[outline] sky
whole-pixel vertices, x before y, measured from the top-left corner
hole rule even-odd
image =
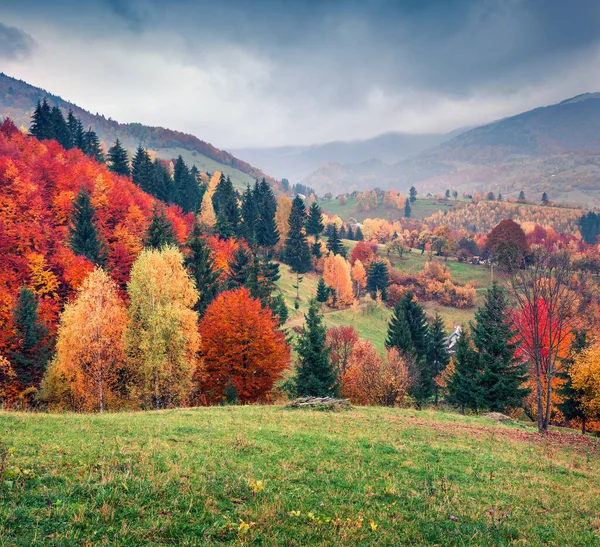
[[[478,125],[589,91],[600,91],[600,1],[596,0],[283,0],[134,0],[2,0],[0,7],[0,71],[52,92],[86,109],[123,122],[137,122],[189,132],[221,148],[262,147],[315,144],[337,140],[365,139],[391,131],[410,133],[444,133],[462,127]]]

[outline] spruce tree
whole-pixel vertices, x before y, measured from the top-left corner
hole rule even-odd
[[[258,210],[258,220],[256,228],[256,237],[258,245],[265,248],[272,248],[278,243],[280,236],[276,223],[275,217],[277,208],[277,203],[271,187],[263,177],[260,183],[255,188],[255,199]]]
[[[547,205],[549,204],[549,200],[548,195],[546,192],[543,192],[541,200],[541,202],[543,205]]]
[[[521,190],[518,197],[519,201],[520,201],[524,202],[526,198],[523,190]]]
[[[219,275],[213,259],[211,250],[206,243],[199,225],[195,222],[191,233],[186,244],[187,252],[185,255],[184,263],[189,273],[195,281],[198,294],[198,299],[193,309],[202,317],[207,308],[219,291]]]
[[[472,346],[470,335],[466,328],[463,328],[456,346],[456,352],[453,357],[454,371],[450,377],[447,384],[447,399],[448,403],[458,406],[464,415],[465,409],[470,409],[476,411],[480,408],[481,395],[479,383],[479,359],[477,354]]]
[[[239,201],[238,195],[234,188],[229,176],[225,178],[222,174],[213,196],[213,206],[217,217],[216,232],[225,237],[230,237],[236,234],[239,228],[240,216],[238,201]]]
[[[96,133],[90,128],[83,134],[83,150],[86,155],[91,158],[100,163],[104,163],[105,159],[100,142]]]
[[[352,227],[352,225],[349,225],[347,235],[347,239],[352,240],[356,239],[355,238],[354,233]]]
[[[316,301],[312,300],[305,318],[305,322],[296,344],[296,349],[298,353],[298,360],[296,384],[298,396],[312,396],[321,397],[335,395],[337,383],[336,372],[329,359],[330,350],[326,345],[326,328],[323,322],[323,317],[319,310],[319,305]]]
[[[404,215],[405,218],[410,218],[412,213],[411,204],[410,206],[411,200],[405,200]]]
[[[80,121],[74,115],[72,110],[69,110],[67,118],[67,125],[73,147],[83,150],[83,137],[84,133],[82,125]]]
[[[440,315],[436,314],[428,329],[427,344],[427,363],[429,367],[434,384],[434,396],[435,404],[438,405],[439,395],[439,386],[435,382],[435,378],[445,369],[449,362],[449,356],[447,344],[447,333],[445,332],[444,321]]]
[[[517,344],[513,341],[518,334],[514,328],[510,315],[508,300],[504,291],[496,281],[487,291],[485,304],[475,312],[475,323],[471,326],[473,342],[479,356],[479,366],[481,373],[479,380],[479,384],[481,391],[481,406],[491,411],[504,412],[507,408],[520,406],[524,397],[528,394],[529,390],[522,387],[527,377],[527,365],[516,359],[515,354]]]
[[[403,354],[405,355],[414,356],[415,350],[412,340],[410,329],[406,317],[404,308],[399,304],[395,306],[394,311],[388,325],[387,338],[385,344],[387,349],[395,348]]]
[[[387,301],[387,290],[389,286],[389,273],[386,264],[375,259],[370,265],[367,271],[367,280],[366,289],[370,293],[372,298],[376,298],[377,293],[380,293],[382,300]]]
[[[147,151],[140,145],[137,150],[132,160],[131,171],[132,182],[148,193],[154,196],[154,171],[151,159]]]
[[[38,102],[32,116],[32,122],[29,133],[40,140],[48,140],[54,138],[54,129],[52,119],[51,109],[45,98],[42,103]]]
[[[118,175],[129,177],[130,173],[129,160],[127,152],[125,148],[123,148],[118,138],[117,138],[114,145],[110,148],[108,153],[109,165],[108,164],[110,170]]]
[[[422,306],[417,302],[413,292],[408,292],[403,297],[400,304],[404,310],[411,334],[411,338],[415,349],[415,354],[418,359],[426,359],[427,355],[428,333],[428,326],[425,312]]]
[[[413,186],[411,186],[409,193],[409,201],[413,203],[416,201],[417,195],[418,194],[416,188]]]
[[[151,220],[144,239],[144,245],[145,247],[159,250],[166,246],[172,245],[178,247],[179,244],[175,235],[174,229],[163,207],[155,205],[153,209]]]
[[[321,277],[318,282],[317,286],[316,299],[318,303],[324,303],[328,300],[330,292],[329,288],[326,285],[323,278]]]
[[[54,106],[51,111],[51,117],[54,139],[57,140],[67,151],[73,147],[73,143],[70,131],[68,126],[60,109],[56,106]]]
[[[303,200],[298,195],[293,199],[290,215],[288,221],[289,227],[288,236],[285,243],[285,260],[287,264],[291,266],[293,272],[302,274],[310,271],[312,265],[309,247],[304,228],[306,212]]]
[[[239,235],[245,239],[251,246],[256,244],[257,221],[258,222],[259,213],[256,201],[256,192],[251,189],[249,184],[242,197],[241,212],[241,220],[240,224]]]
[[[25,286],[21,288],[13,313],[14,336],[12,345],[13,349],[9,354],[19,385],[23,388],[39,386],[45,371],[50,355],[50,351],[47,340],[48,330],[39,319],[38,312],[38,302],[36,296],[32,290]]]
[[[355,240],[358,241],[362,241],[364,240],[364,236],[360,227],[361,226],[357,226],[355,233]]]
[[[329,251],[335,255],[342,254],[342,250],[343,248],[336,225],[333,223],[330,235],[327,242],[326,246]]]
[[[83,186],[79,192],[75,200],[69,228],[69,244],[74,253],[85,256],[94,264],[100,266],[104,264],[106,257],[106,251],[95,224],[95,210],[91,203],[91,196]]]
[[[309,208],[308,217],[306,223],[306,233],[314,237],[317,242],[324,229],[324,225],[322,221],[322,213],[321,209],[315,201]]]

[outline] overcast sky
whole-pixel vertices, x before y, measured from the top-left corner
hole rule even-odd
[[[446,132],[456,128],[479,124],[585,92],[600,90],[600,0],[367,0],[347,1],[245,0],[205,2],[201,0],[73,0],[59,1],[1,0],[0,5],[0,71],[51,91],[93,112],[99,112],[123,122],[135,121],[189,132],[222,148],[300,144],[367,138],[389,131],[417,133]]]

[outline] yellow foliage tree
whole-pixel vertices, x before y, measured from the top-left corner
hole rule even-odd
[[[56,355],[45,376],[42,388],[42,396],[51,406],[90,411],[102,411],[106,408],[115,408],[121,405],[126,396],[124,386],[119,384],[119,378],[123,377],[125,363],[124,342],[123,337],[127,320],[126,308],[118,293],[118,287],[105,271],[96,268],[85,280],[83,284],[78,290],[75,300],[67,305],[61,315],[56,348]]]
[[[283,194],[278,201],[275,219],[280,236],[279,241],[275,249],[280,250],[284,248],[289,230],[289,224],[288,222],[292,206],[292,203],[290,199],[287,195]]]
[[[573,387],[581,393],[581,402],[586,416],[590,419],[597,419],[600,415],[600,342],[596,342],[577,356],[573,365],[570,370]]]
[[[365,269],[361,261],[357,259],[352,267],[351,273],[353,281],[355,282],[356,292],[356,296],[359,297],[362,290],[366,287],[367,279],[367,274]]]
[[[27,257],[30,274],[30,286],[35,293],[41,296],[47,296],[55,297],[60,284],[57,277],[51,270],[46,268],[45,259],[42,254],[34,253],[30,253]]]
[[[346,259],[340,255],[329,254],[325,259],[324,264],[323,278],[327,286],[333,288],[335,293],[335,304],[340,305],[349,305],[353,303],[354,297],[350,272],[350,266]]]
[[[129,367],[132,371],[139,395],[146,407],[162,408],[186,403],[190,392],[192,376],[196,371],[198,363],[197,353],[199,342],[197,323],[197,313],[192,309],[198,298],[195,285],[184,267],[182,254],[175,247],[167,247],[159,251],[147,249],[140,254],[132,268],[128,291],[130,297],[129,320],[125,338]]]

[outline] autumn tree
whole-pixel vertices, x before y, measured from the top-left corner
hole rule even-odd
[[[201,204],[199,219],[199,221],[205,228],[209,229],[213,229],[216,224],[216,217],[213,204],[211,192],[208,189],[204,194]]]
[[[287,195],[283,194],[278,200],[276,214],[275,218],[278,231],[280,235],[280,240],[277,247],[278,249],[284,245],[287,239],[289,228],[289,218],[292,206],[292,202]]]
[[[298,354],[296,385],[298,396],[330,396],[336,394],[337,384],[337,374],[330,361],[330,350],[326,344],[326,328],[323,322],[323,317],[319,310],[319,304],[314,300],[310,302],[308,311],[305,315],[305,321],[296,343],[296,350]]]
[[[239,401],[245,403],[255,402],[264,398],[272,388],[275,382],[289,364],[290,351],[282,332],[278,330],[278,323],[268,309],[263,308],[258,300],[251,297],[248,290],[244,287],[222,293],[210,304],[199,326],[201,338],[200,349],[203,365],[196,378],[198,395],[201,401],[209,404],[219,402],[225,398],[225,389],[229,386],[234,388]]]
[[[38,301],[34,292],[29,288],[24,286],[20,290],[16,305],[13,311],[14,337],[12,343],[13,348],[9,355],[19,388],[38,387],[46,369],[50,354],[48,335],[48,329],[40,318],[38,311]]]
[[[348,305],[352,303],[354,299],[354,294],[353,290],[349,264],[342,255],[330,254],[325,258],[323,276],[325,284],[332,289],[335,296],[335,303],[341,305]]]
[[[352,280],[354,281],[355,285],[355,293],[357,297],[360,297],[362,290],[366,289],[367,281],[367,273],[364,267],[362,262],[360,260],[356,260],[353,265],[351,271]]]
[[[526,235],[520,225],[510,219],[502,220],[502,221],[489,232],[486,239],[485,248],[499,264],[509,270],[513,270],[521,266],[525,258],[530,251]]]
[[[578,391],[579,400],[586,420],[582,423],[582,433],[585,433],[585,421],[600,419],[600,343],[596,342],[580,353],[575,359],[575,361],[570,371],[570,375],[573,388]]]
[[[135,387],[145,407],[160,408],[185,404],[189,398],[192,376],[196,371],[198,342],[197,315],[193,308],[199,298],[195,285],[184,266],[182,254],[175,247],[164,247],[160,250],[146,249],[140,254],[133,266],[128,289],[130,301],[128,325],[125,338],[127,356]]]
[[[83,186],[79,192],[73,206],[73,211],[69,228],[69,240],[71,248],[75,253],[87,257],[94,265],[103,265],[106,258],[106,250],[96,227],[96,212],[91,203],[91,196]]]
[[[118,287],[102,269],[95,269],[86,279],[73,302],[67,304],[61,316],[56,347],[56,356],[49,369],[43,385],[42,396],[52,406],[90,411],[102,411],[107,408],[117,408],[128,395],[123,382],[128,377],[125,370],[124,335],[127,319],[126,309],[118,293]]]
[[[351,326],[339,326],[327,330],[327,345],[330,349],[330,361],[336,372],[338,379],[342,379],[346,371],[348,361],[354,347],[358,340],[358,332]]]

